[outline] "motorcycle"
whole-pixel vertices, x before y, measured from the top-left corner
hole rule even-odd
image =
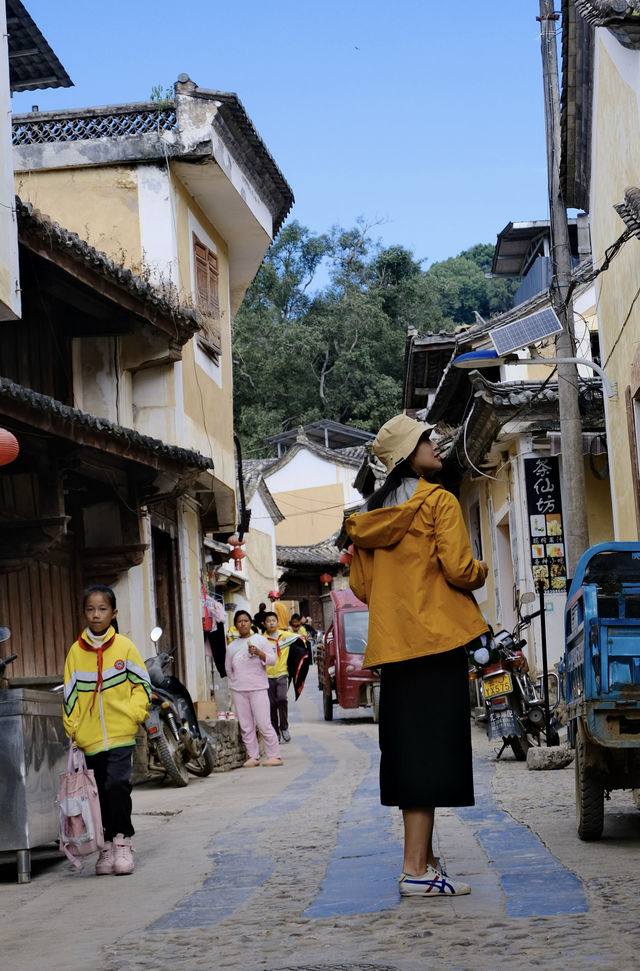
[[[521,617],[512,632],[501,630],[488,639],[488,643],[475,651],[471,658],[479,677],[481,694],[485,706],[488,736],[490,740],[502,738],[502,746],[497,755],[498,760],[509,745],[518,761],[525,761],[528,749],[534,745],[540,746],[545,736],[545,707],[540,679],[535,683],[531,678],[527,659],[523,651],[527,641],[521,637],[522,629],[530,624],[537,612]],[[548,742],[551,746],[559,744],[558,728],[560,724],[552,714]],[[535,600],[535,595],[524,594],[519,605]]]
[[[211,773],[215,765],[215,754],[210,740],[202,734],[193,702],[185,686],[168,669],[174,658],[165,651],[145,660],[152,687],[152,695],[149,715],[144,724],[148,737],[150,769],[163,771],[178,788],[188,785],[189,774],[204,777]],[[162,629],[156,626],[151,633],[151,639],[155,645],[162,635]]]

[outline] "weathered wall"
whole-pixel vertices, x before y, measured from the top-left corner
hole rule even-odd
[[[275,528],[272,518],[259,493],[255,492],[248,505],[251,513],[250,529],[246,536],[246,556],[244,561],[247,578],[246,595],[251,607],[252,614],[256,612],[261,601],[268,603],[267,592],[277,587],[277,570],[275,552]]]
[[[15,190],[24,202],[31,202],[35,207],[65,228],[76,233],[98,250],[104,252],[117,262],[123,263],[138,273],[142,268],[142,255],[138,206],[138,191],[136,166],[107,166],[70,169],[53,169],[15,173]]]
[[[591,219],[594,265],[601,265],[606,250],[621,234],[625,227],[612,205],[623,201],[626,187],[640,185],[640,77],[637,52],[625,50],[607,30],[597,30],[591,201]],[[634,494],[631,484],[633,480],[625,391],[631,383],[631,365],[639,360],[640,304],[632,305],[637,293],[639,278],[640,241],[634,237],[621,250],[609,269],[597,278],[597,295],[602,362],[609,378],[618,385],[617,397],[606,400],[608,437],[611,471],[614,528],[616,540],[638,539]],[[632,387],[630,393],[635,394],[638,388]]]

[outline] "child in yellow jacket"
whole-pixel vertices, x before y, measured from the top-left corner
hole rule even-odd
[[[96,874],[128,874],[134,870],[131,841],[134,831],[131,821],[131,773],[133,748],[138,727],[147,717],[151,694],[149,677],[142,659],[134,643],[117,632],[115,593],[109,587],[96,585],[86,589],[83,600],[83,610],[87,626],[70,649],[65,662],[63,723],[66,732],[76,746],[84,751],[88,768],[93,769],[99,794],[105,842],[96,865]]]

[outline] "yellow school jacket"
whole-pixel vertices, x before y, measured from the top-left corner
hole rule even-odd
[[[65,662],[64,679],[63,722],[66,733],[87,755],[134,743],[138,727],[147,717],[151,694],[149,677],[142,658],[132,641],[120,634],[116,634],[113,643],[103,651],[102,666],[102,684],[98,686],[98,658],[96,652],[84,650],[78,640],[71,646]]]
[[[355,547],[350,574],[350,588],[369,608],[369,631],[364,666],[372,666],[448,651],[467,643],[487,630],[488,626],[470,592],[484,584],[485,573],[478,560],[473,558],[468,535],[457,499],[440,485],[419,478],[415,493],[408,501],[399,505],[351,515],[344,523]]]

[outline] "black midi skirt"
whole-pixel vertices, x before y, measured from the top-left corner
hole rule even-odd
[[[380,705],[379,709],[380,777],[381,804],[389,806],[398,806],[402,809],[474,805],[467,651],[463,646],[454,650],[410,660],[386,664],[381,667]]]

